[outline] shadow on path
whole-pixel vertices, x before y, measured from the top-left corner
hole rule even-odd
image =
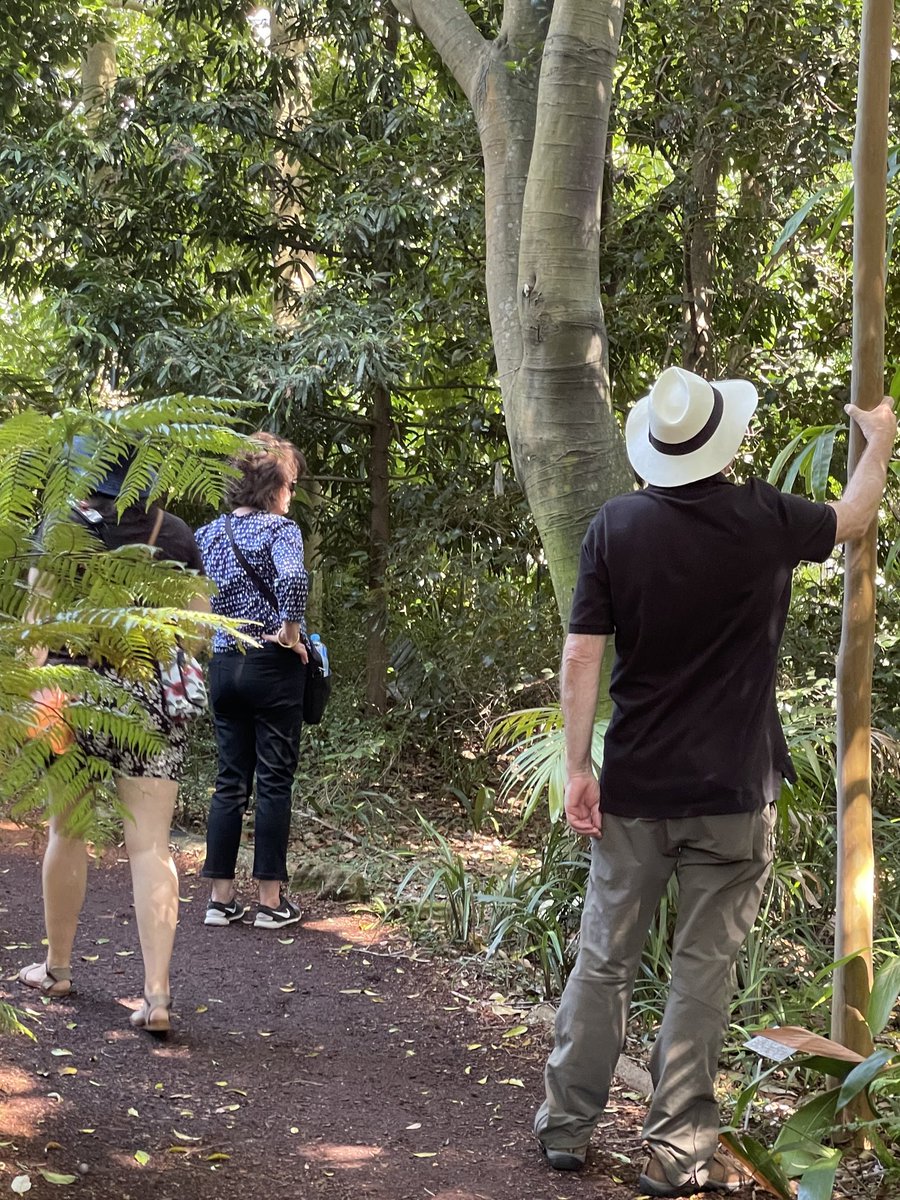
[[[530,1132],[546,1050],[540,1036],[502,1037],[513,1022],[478,1001],[456,995],[439,962],[419,960],[401,936],[342,906],[313,901],[302,925],[279,931],[204,927],[206,888],[190,858],[180,861],[182,908],[173,964],[174,1022],[170,1039],[160,1042],[128,1026],[129,1009],[138,1005],[141,970],[126,862],[113,851],[89,871],[88,894],[72,961],[77,995],[52,1002],[14,982],[19,966],[41,958],[40,838],[9,825],[0,827],[0,996],[27,1010],[36,1038],[6,1037],[0,1055],[0,1189],[6,1194],[15,1176],[31,1177],[29,1196],[100,1200],[291,1200],[318,1197],[340,1200],[619,1200],[633,1196],[637,1147],[641,1113],[635,1104],[618,1092],[596,1140],[603,1145],[586,1171],[576,1176],[553,1174],[542,1165]],[[42,1171],[77,1176],[67,1189],[47,1180]]]

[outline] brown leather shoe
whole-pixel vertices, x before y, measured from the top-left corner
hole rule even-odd
[[[665,1174],[661,1163],[652,1150],[648,1149],[646,1162],[638,1180],[639,1193],[654,1197],[687,1197],[703,1191],[726,1193],[736,1192],[751,1182],[751,1178],[735,1160],[721,1151],[717,1151],[706,1166],[707,1176],[705,1183],[699,1186],[693,1179],[674,1185]]]
[[[701,1190],[730,1193],[735,1192],[752,1182],[751,1177],[741,1165],[730,1155],[722,1151],[717,1151],[707,1165],[707,1179]]]

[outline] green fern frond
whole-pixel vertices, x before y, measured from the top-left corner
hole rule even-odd
[[[520,822],[523,826],[530,818],[542,800],[546,799],[550,820],[555,823],[563,815],[565,795],[565,738],[561,708],[555,705],[513,712],[495,723],[486,740],[486,745],[505,745],[514,756],[502,777],[501,794],[507,796],[515,794],[524,800]],[[605,718],[594,723],[591,751],[594,768],[597,772],[602,764],[603,742],[608,722]]]
[[[0,1001],[0,1036],[6,1036],[15,1034],[26,1036],[36,1041],[35,1033],[20,1019],[26,1015],[8,1003]]]
[[[108,552],[90,530],[72,519],[71,504],[86,496],[129,446],[135,452],[118,502],[120,510],[149,486],[152,498],[166,494],[217,505],[232,471],[226,462],[247,440],[232,428],[244,408],[242,402],[176,394],[97,413],[66,406],[43,412],[24,406],[0,422],[0,799],[13,814],[65,813],[67,822],[89,828],[96,789],[112,777],[107,762],[89,757],[78,743],[58,755],[52,747],[60,744],[46,718],[55,709],[34,696],[43,688],[56,688],[73,699],[62,709],[62,719],[76,737],[93,733],[144,755],[160,750],[164,743],[126,687],[74,663],[36,667],[31,656],[39,648],[108,663],[125,679],[150,679],[182,638],[192,645],[205,644],[216,627],[237,634],[237,622],[188,610],[197,593],[210,592],[208,582],[146,547],[128,546]],[[93,449],[78,456],[71,449],[75,435],[84,435]],[[40,593],[29,591],[26,582],[30,568],[38,574]]]

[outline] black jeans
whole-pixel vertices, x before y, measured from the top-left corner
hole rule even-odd
[[[256,777],[256,805],[253,877],[262,880],[288,881],[286,855],[290,829],[292,783],[298,761],[306,667],[296,653],[268,643],[263,648],[212,656],[209,673],[211,701],[219,758],[216,786],[210,807],[207,836],[207,852],[202,876],[233,880],[244,817]]]

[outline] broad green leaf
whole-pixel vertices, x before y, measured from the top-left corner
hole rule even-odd
[[[769,266],[796,234],[811,211],[827,194],[833,191],[840,185],[837,181],[833,181],[821,188],[806,200],[798,211],[788,219],[767,257],[766,265]]]
[[[735,1156],[742,1163],[751,1170],[758,1183],[763,1183],[780,1200],[794,1200],[791,1184],[771,1152],[758,1141],[749,1135],[732,1131],[720,1135],[720,1140]]]
[[[823,1055],[811,1055],[795,1061],[796,1065],[820,1072],[821,1074],[844,1080],[856,1066],[860,1065],[840,1059],[833,1058]]]
[[[895,955],[880,967],[875,977],[866,1016],[866,1020],[873,1037],[881,1033],[888,1023],[900,992],[900,956]]]
[[[833,1127],[838,1093],[838,1089],[832,1089],[827,1092],[817,1096],[796,1110],[781,1129],[772,1147],[786,1175],[793,1177],[803,1174],[809,1166],[820,1158],[823,1152],[822,1141]]]
[[[39,1168],[41,1174],[47,1182],[60,1186],[69,1185],[77,1181],[77,1176],[70,1174],[62,1174]]]
[[[836,1172],[842,1156],[840,1150],[834,1149],[829,1151],[823,1151],[822,1159],[808,1168],[800,1179],[797,1196],[797,1200],[832,1200]]]
[[[882,1048],[877,1050],[864,1061],[856,1066],[844,1079],[838,1096],[837,1105],[839,1109],[844,1107],[854,1098],[862,1092],[883,1069],[886,1064],[896,1056],[896,1051]]]
[[[836,432],[836,428],[832,428],[816,440],[810,471],[810,489],[813,499],[819,501],[824,501],[827,495],[829,476]]]

